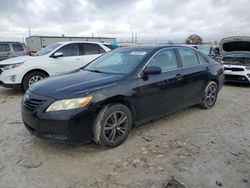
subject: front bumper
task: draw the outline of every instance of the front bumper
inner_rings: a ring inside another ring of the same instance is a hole
[[[250,82],[250,78],[248,76],[242,75],[227,74],[225,74],[225,82],[231,82],[244,83],[249,84]]]
[[[13,69],[5,70],[2,68],[0,68],[0,85],[4,87],[11,88],[20,88],[24,74],[25,74],[25,71],[21,68],[20,67]]]
[[[225,82],[231,82],[246,83],[250,83],[250,70],[247,70],[245,66],[235,65],[224,65],[225,69],[224,73],[225,75]]]
[[[21,89],[22,89],[22,88],[21,84],[6,84],[1,81],[0,82],[0,86],[7,88]]]
[[[93,137],[93,129],[92,127],[96,116],[96,112],[87,108],[72,110],[63,111],[55,112],[45,112],[46,108],[55,100],[47,97],[42,97],[35,94],[29,92],[29,100],[33,99],[46,101],[33,111],[27,108],[27,103],[24,102],[28,100],[23,98],[22,105],[22,118],[25,126],[34,136],[55,140],[61,142],[71,143],[75,144],[76,143],[85,143],[91,141]]]

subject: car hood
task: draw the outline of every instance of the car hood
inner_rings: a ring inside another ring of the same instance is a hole
[[[80,70],[78,72],[72,73],[65,75],[50,77],[41,81],[40,81],[33,86],[29,91],[30,91],[39,95],[55,98],[53,99],[61,99],[78,97],[85,96],[94,91],[108,87],[110,87],[120,81],[124,76],[124,75],[107,74],[101,73],[92,72]]]
[[[1,61],[0,60],[0,65],[7,65],[12,64],[25,62],[25,61],[36,58],[37,57],[31,56],[21,56],[17,57],[11,58]]]
[[[219,47],[221,55],[223,55],[227,53],[228,52],[233,52],[246,51],[250,52],[250,37],[244,36],[233,36],[235,37],[230,37],[222,39],[220,42]]]

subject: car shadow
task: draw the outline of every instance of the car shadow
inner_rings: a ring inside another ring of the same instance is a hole
[[[15,89],[11,89],[0,87],[0,96],[1,98],[6,97],[6,98],[14,96],[23,96],[24,92],[21,90]]]
[[[39,138],[30,134],[29,136],[30,136],[28,143],[30,148],[38,148],[44,152],[53,153],[58,153],[58,154],[62,152],[67,155],[67,154],[74,153],[84,153],[87,155],[100,152],[104,149],[102,147],[97,145],[93,142],[91,142],[84,144],[70,144],[62,142],[55,141],[42,138]]]
[[[239,83],[231,82],[227,82],[223,84],[226,86],[230,86],[239,87],[250,88],[250,84],[244,83]]]
[[[74,153],[85,153],[85,155],[90,155],[94,153],[98,153],[102,152],[106,150],[122,150],[123,146],[123,144],[115,148],[102,148],[104,147],[98,145],[93,141],[87,143],[75,144],[71,144],[63,142],[40,138],[33,136],[30,134],[33,138],[30,139],[30,144],[35,148],[39,148],[45,151],[51,151],[61,153],[59,152],[64,152],[65,154],[73,152]],[[149,141],[152,138],[147,139],[148,132],[156,128],[157,127],[155,126],[160,127],[164,124],[175,119],[177,119],[187,113],[194,113],[194,111],[200,111],[200,108],[196,105],[195,105],[188,108],[175,112],[170,115],[167,115],[157,119],[147,122],[135,127],[133,127],[127,140],[130,139],[135,139],[137,138],[134,138],[139,136],[143,140]]]

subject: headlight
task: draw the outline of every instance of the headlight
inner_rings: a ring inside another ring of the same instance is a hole
[[[20,63],[19,63],[7,65],[2,68],[5,70],[16,68],[22,65],[23,63],[24,62]]]
[[[250,70],[250,66],[246,66],[246,69],[249,70]]]
[[[89,104],[93,97],[94,96],[90,96],[82,98],[68,99],[56,101],[49,106],[46,111],[47,112],[52,112],[56,111],[67,110],[81,108]]]

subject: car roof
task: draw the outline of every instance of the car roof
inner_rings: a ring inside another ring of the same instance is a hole
[[[80,43],[84,43],[97,44],[104,44],[100,42],[88,41],[65,41],[63,42],[57,42],[54,44],[67,44]]]
[[[0,44],[13,44],[20,43],[21,45],[21,42],[15,41],[0,41]]]
[[[167,48],[171,48],[169,47],[173,48],[184,47],[188,48],[195,49],[194,47],[186,45],[180,45],[171,44],[167,45],[139,45],[135,46],[121,47],[123,49],[128,49],[141,50],[145,49],[152,50],[157,50]]]

